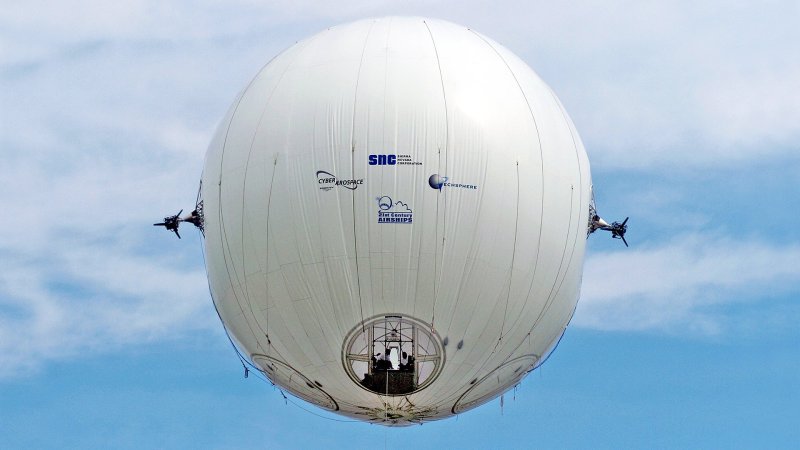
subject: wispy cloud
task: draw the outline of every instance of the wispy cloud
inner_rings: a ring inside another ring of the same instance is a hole
[[[582,327],[606,330],[679,332],[693,334],[718,334],[732,331],[726,317],[728,308],[752,302],[754,311],[787,292],[800,292],[800,244],[776,245],[754,240],[741,240],[693,234],[668,243],[641,249],[631,249],[590,255],[586,262],[582,294],[573,324]]]
[[[155,261],[152,257],[132,256],[130,251],[108,243],[73,242],[74,248],[62,242],[54,242],[50,252],[29,256],[2,251],[0,261],[0,379],[34,371],[50,361],[68,359],[78,356],[107,354],[124,346],[180,337],[193,330],[209,330],[218,328],[205,285],[205,276],[201,268],[173,267],[168,260]]]
[[[193,90],[204,90],[192,78],[165,64],[163,58],[180,59],[168,45],[143,50],[137,45],[100,42],[90,45],[66,46],[64,52],[44,56],[34,64],[4,66],[0,73],[3,86],[0,168],[0,203],[3,207],[0,237],[0,378],[13,377],[45,366],[51,361],[89,355],[102,355],[126,346],[179,337],[196,330],[221,332],[208,295],[200,248],[188,232],[180,242],[150,224],[193,204],[202,165],[202,156],[216,120],[213,109],[200,118],[195,114]],[[137,71],[130,70],[130,61],[137,61]],[[202,80],[213,83],[213,75]]]
[[[192,330],[219,330],[208,295],[200,247],[188,231],[181,242],[150,225],[168,213],[175,213],[179,207],[192,207],[199,169],[197,161],[186,163],[183,156],[187,149],[178,143],[195,142],[194,134],[181,127],[167,124],[150,130],[151,137],[163,153],[149,160],[143,155],[126,157],[119,147],[107,154],[91,151],[81,157],[69,143],[64,153],[19,154],[4,161],[0,185],[3,214],[0,237],[0,378],[12,376],[38,368],[50,361],[114,351],[122,346],[181,336]],[[187,160],[200,157],[196,152]]]
[[[87,151],[87,155],[80,155],[72,144],[66,144],[64,156],[54,152],[18,154],[5,160],[0,178],[0,200],[4,206],[0,237],[0,378],[11,377],[37,369],[51,361],[83,355],[105,354],[123,346],[182,336],[192,330],[219,330],[207,292],[200,248],[189,233],[180,244],[150,225],[180,206],[191,206],[197,181],[186,173],[197,173],[196,163],[186,165],[179,156],[186,150],[181,146],[170,147],[178,135],[193,143],[193,134],[180,127],[166,125],[150,130],[163,153],[149,161],[146,157],[125,157],[119,146],[108,154]]]

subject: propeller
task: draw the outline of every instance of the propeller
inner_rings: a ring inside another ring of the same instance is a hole
[[[165,217],[163,223],[156,223],[152,225],[157,226],[163,226],[166,230],[171,231],[175,233],[179,239],[181,238],[178,229],[180,221],[180,215],[184,209],[181,209],[177,214],[173,216]]]
[[[629,246],[624,236],[627,230],[627,222],[630,217],[626,217],[626,218],[622,223],[616,222],[612,223],[610,227],[612,234],[612,238],[620,238],[627,247]]]

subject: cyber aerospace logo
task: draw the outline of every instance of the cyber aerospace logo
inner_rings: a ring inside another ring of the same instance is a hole
[[[329,191],[335,186],[340,186],[350,190],[355,190],[360,185],[364,183],[364,179],[337,179],[337,177],[329,172],[320,170],[316,172],[316,174],[318,181],[319,189],[323,191]]]
[[[399,201],[394,201],[388,196],[381,196],[376,199],[379,207],[378,216],[378,223],[412,224],[413,212],[406,203]]]

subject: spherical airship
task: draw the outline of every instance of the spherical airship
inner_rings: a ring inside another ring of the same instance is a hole
[[[554,93],[525,63],[501,45],[476,31],[441,20],[391,17],[365,20],[329,28],[288,48],[266,64],[234,101],[208,148],[201,185],[207,268],[212,296],[223,323],[243,354],[278,387],[323,409],[369,422],[401,426],[449,417],[479,406],[513,387],[546,359],[567,327],[578,301],[592,194],[589,162],[574,126]]]

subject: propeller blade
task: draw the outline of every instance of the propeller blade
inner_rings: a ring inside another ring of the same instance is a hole
[[[623,235],[620,235],[620,237],[625,245],[627,246],[625,247],[629,247],[629,246]]]
[[[174,231],[178,238],[181,239],[181,237],[179,233],[177,227]]]
[[[153,226],[166,226],[166,224],[164,223],[155,223],[157,224],[153,224]]]
[[[621,225],[623,228],[626,224],[629,218],[630,217],[626,217],[626,218],[621,224]]]

